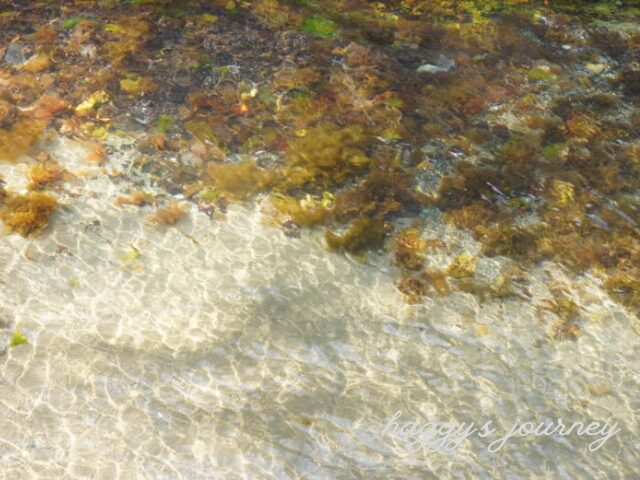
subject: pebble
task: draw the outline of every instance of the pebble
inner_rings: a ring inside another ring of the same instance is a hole
[[[20,44],[16,43],[11,43],[8,47],[5,53],[4,60],[7,63],[13,65],[18,65],[23,64],[26,60],[23,51],[24,47]]]
[[[455,65],[455,61],[441,55],[435,64],[424,64],[418,67],[417,70],[418,73],[442,73],[450,71]]]
[[[587,69],[594,74],[598,75],[604,72],[604,71],[606,67],[604,64],[598,63],[600,64],[589,63],[585,65]]]

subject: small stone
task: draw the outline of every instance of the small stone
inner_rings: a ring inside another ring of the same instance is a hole
[[[23,70],[32,73],[38,73],[43,71],[47,69],[51,65],[51,61],[48,56],[41,54],[36,54],[29,59],[22,67]]]
[[[19,65],[23,64],[26,60],[23,52],[24,48],[21,44],[15,43],[11,43],[7,49],[4,57],[4,61],[9,64],[14,65]]]
[[[420,65],[417,69],[417,73],[442,73],[449,72],[455,65],[455,61],[441,55],[435,64],[426,64]]]
[[[205,214],[212,220],[215,218],[215,206],[211,204],[207,203],[202,203],[198,205],[198,207],[199,211]]]
[[[606,385],[602,385],[590,384],[587,387],[590,394],[594,396],[603,396],[611,392],[611,388]]]
[[[290,238],[300,238],[301,228],[299,225],[291,220],[286,221],[281,223],[284,235]]]
[[[475,326],[476,331],[477,335],[482,336],[486,335],[489,333],[489,329],[487,325],[484,323],[476,323]]]
[[[589,63],[585,65],[587,69],[594,74],[598,75],[604,72],[604,71],[606,67],[605,65],[600,63],[600,64]]]

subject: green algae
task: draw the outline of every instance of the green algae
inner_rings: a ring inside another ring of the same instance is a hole
[[[72,18],[67,18],[62,20],[60,24],[62,28],[67,30],[71,30],[81,23],[85,22],[89,22],[93,21],[92,19],[85,17],[70,17]]]
[[[9,343],[10,348],[11,347],[16,347],[22,345],[28,344],[29,343],[27,338],[23,333],[18,330],[16,330],[11,339]]]
[[[169,115],[160,115],[156,122],[156,127],[157,131],[163,134],[167,133],[174,127],[175,123],[174,119]]]
[[[545,160],[550,161],[558,158],[561,153],[566,146],[566,144],[551,144],[553,145],[548,145],[544,147],[542,151],[542,155],[544,156]]]
[[[405,106],[405,102],[401,99],[394,97],[389,97],[384,100],[384,103],[387,105],[398,108],[401,108]]]
[[[549,67],[545,66],[537,66],[530,69],[527,76],[530,80],[537,81],[551,82],[556,81],[557,77]]]
[[[335,37],[336,35],[337,26],[335,22],[327,18],[322,17],[318,16],[313,16],[305,19],[301,27],[302,31],[310,33],[324,37]]]

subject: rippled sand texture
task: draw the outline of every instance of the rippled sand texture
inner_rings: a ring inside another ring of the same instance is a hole
[[[446,298],[428,298],[419,306],[406,306],[392,284],[397,272],[388,271],[389,258],[371,256],[364,265],[324,251],[321,232],[304,231],[301,239],[286,238],[280,230],[263,225],[259,205],[231,206],[225,220],[214,220],[195,210],[174,227],[156,227],[144,222],[152,208],[116,207],[113,201],[131,185],[89,172],[75,184],[77,198],[61,195],[67,206],[55,216],[45,235],[32,243],[12,234],[0,242],[2,340],[7,342],[16,326],[27,336],[29,344],[7,349],[0,362],[0,478],[180,479],[475,478],[637,478],[640,409],[637,321],[608,299],[587,277],[574,281],[550,263],[533,270],[530,299],[491,300],[481,303],[472,295],[458,292]],[[589,440],[576,437],[514,439],[499,454],[488,454],[486,441],[473,436],[456,454],[407,454],[407,446],[379,433],[385,423],[398,409],[408,419],[482,423],[491,419],[498,428],[507,431],[515,420],[616,420],[623,430],[595,454],[586,450]],[[576,342],[547,342],[535,308],[549,298],[548,284],[563,284],[591,318]],[[456,238],[472,252],[478,247],[433,216],[424,227],[446,239]],[[72,171],[82,149],[69,142],[54,144],[51,151]],[[501,260],[480,258],[477,274],[490,277]],[[106,169],[127,169],[128,156],[116,154],[107,159]],[[2,166],[9,186],[21,176]]]

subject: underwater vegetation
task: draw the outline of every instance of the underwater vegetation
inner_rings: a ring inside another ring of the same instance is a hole
[[[257,195],[266,194],[275,222],[288,237],[298,237],[302,228],[323,228],[328,249],[363,256],[368,251],[389,250],[401,272],[397,288],[411,303],[428,294],[448,295],[454,288],[491,298],[514,294],[514,284],[506,276],[495,285],[479,285],[475,276],[476,258],[465,253],[440,270],[426,267],[429,256],[440,248],[421,223],[428,209],[437,209],[448,225],[470,232],[485,256],[507,256],[526,269],[545,259],[558,262],[576,274],[593,273],[612,296],[632,308],[640,308],[640,198],[640,107],[640,31],[637,26],[640,10],[636,2],[620,1],[437,0],[339,1],[230,0],[194,1],[149,0],[128,2],[87,0],[82,2],[35,2],[28,8],[0,8],[0,161],[17,162],[23,155],[37,157],[40,140],[49,130],[94,144],[88,162],[100,163],[106,155],[105,139],[124,132],[135,136],[140,155],[135,166],[169,196],[180,194],[213,219],[224,212],[229,201],[246,201]],[[6,230],[28,235],[43,230],[49,213],[38,191],[21,196],[6,193],[2,216]],[[28,169],[31,190],[54,187],[68,176],[60,166],[46,160]],[[175,202],[157,210],[151,222],[172,225],[184,215],[185,207]],[[119,206],[156,205],[155,196],[136,190],[115,202]],[[569,318],[552,338],[574,338],[574,320]]]
[[[18,331],[16,331],[11,338],[9,345],[11,347],[18,347],[16,346],[24,345],[29,343],[27,338],[22,332]]]
[[[6,129],[0,129],[0,161],[14,161],[27,152],[37,141],[43,131],[43,125],[37,121],[19,120]]]
[[[273,178],[273,173],[260,168],[254,161],[247,159],[238,164],[224,164],[212,163],[207,166],[207,179],[216,187],[223,191],[230,197],[237,200],[246,198],[266,188],[271,182]]]
[[[327,230],[325,236],[326,241],[329,247],[334,250],[343,250],[355,254],[360,254],[368,250],[379,249],[383,246],[387,231],[384,221],[378,217],[372,217],[364,216],[356,219],[344,234],[339,235]]]
[[[445,274],[448,276],[459,279],[469,277],[473,275],[475,271],[477,260],[475,257],[468,253],[463,253],[455,258],[451,264],[445,269]]]
[[[303,227],[310,227],[325,223],[330,212],[329,207],[333,200],[331,194],[325,194],[323,199],[319,199],[309,196],[300,200],[283,194],[273,194],[271,197],[271,203],[276,210],[286,218],[282,221],[292,221],[297,225]]]
[[[398,265],[409,270],[418,270],[422,267],[426,257],[427,243],[422,237],[418,228],[408,228],[400,232],[395,236],[394,240],[395,260]]]
[[[70,174],[57,162],[51,159],[45,158],[44,161],[30,167],[28,173],[29,183],[27,188],[31,190],[41,190],[44,188],[60,182],[69,178]]]
[[[177,202],[171,202],[166,207],[158,208],[154,214],[148,218],[149,221],[160,225],[174,225],[180,221],[188,212],[188,207]]]
[[[3,223],[6,232],[11,233],[17,233],[25,237],[35,237],[42,233],[49,223],[49,217],[58,207],[58,203],[54,196],[44,193],[38,192],[30,192],[25,195],[7,193],[0,208],[0,219]]]
[[[141,190],[134,190],[130,195],[126,196],[122,196],[117,198],[115,203],[119,206],[126,205],[141,206],[154,204],[155,199],[152,194],[145,192]]]
[[[286,191],[296,187],[304,187],[309,184],[324,189],[336,184],[342,184],[353,175],[366,168],[370,160],[360,148],[366,141],[366,136],[363,128],[359,126],[350,126],[342,128],[337,125],[322,123],[312,128],[301,137],[291,141],[285,157],[286,165],[283,172],[283,177],[277,187]]]

